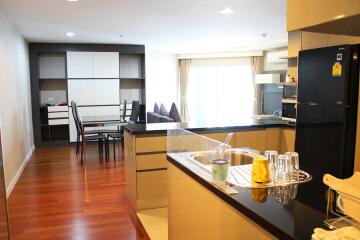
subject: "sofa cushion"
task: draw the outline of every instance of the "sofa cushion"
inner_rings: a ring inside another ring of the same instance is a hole
[[[160,115],[168,117],[169,115],[169,113],[165,106],[162,104],[161,103],[160,110]]]
[[[147,123],[158,123],[160,122],[160,118],[162,117],[161,115],[153,112],[147,112]]]
[[[162,123],[169,122],[175,122],[175,120],[169,117],[165,116],[161,116],[160,118],[160,122]]]
[[[169,117],[175,120],[175,122],[182,122],[182,120],[177,108],[175,104],[176,103],[172,103],[171,108],[169,113]]]
[[[160,109],[157,103],[155,103],[154,108],[154,113],[160,114],[158,113],[160,113]]]

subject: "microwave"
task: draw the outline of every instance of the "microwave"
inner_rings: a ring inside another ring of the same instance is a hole
[[[296,112],[297,100],[295,99],[283,99],[282,102],[282,119],[288,121],[292,122],[296,122]]]
[[[284,84],[283,87],[283,99],[297,99],[297,84]]]

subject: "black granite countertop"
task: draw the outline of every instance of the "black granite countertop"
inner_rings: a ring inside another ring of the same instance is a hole
[[[125,125],[124,128],[134,135],[149,135],[147,134],[156,135],[166,135],[167,130],[173,129],[177,129],[182,128],[194,132],[221,132],[234,131],[246,129],[251,129],[273,127],[284,127],[295,128],[295,125],[286,121],[279,119],[264,119],[260,120],[254,119],[250,119],[241,121],[218,123],[197,123],[193,122],[175,123],[159,123],[143,124]]]
[[[182,153],[170,153],[167,157],[168,161],[173,164],[226,202],[259,225],[275,236],[280,239],[288,239],[309,240],[315,228],[319,227],[326,228],[324,224],[326,202],[323,196],[325,185],[322,184],[317,175],[313,173],[314,180],[303,184],[297,185],[297,193],[294,199],[285,200],[279,196],[275,197],[276,188],[268,189],[251,189],[241,188],[234,186],[233,188],[239,192],[239,194],[229,195],[220,190],[209,182],[207,178],[211,177],[211,173],[189,159]]]

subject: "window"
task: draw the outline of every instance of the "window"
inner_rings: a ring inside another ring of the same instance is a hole
[[[221,61],[221,62],[193,60],[189,73],[188,102],[190,118],[191,122],[220,125],[218,124],[229,124],[248,119],[253,116],[254,90],[252,79],[251,68],[249,59],[243,59],[240,61]]]

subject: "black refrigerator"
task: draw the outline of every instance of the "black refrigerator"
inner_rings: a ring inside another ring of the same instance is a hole
[[[339,178],[346,178],[352,176],[354,167],[354,159],[357,117],[357,107],[359,76],[359,45],[343,45],[302,51],[299,53],[298,76],[299,80],[298,87],[298,97],[296,127],[295,151],[299,152],[299,160],[301,168],[310,172],[313,176],[312,184],[302,187],[307,188],[309,195],[307,201],[311,199],[309,196],[317,190],[326,188],[322,182],[322,178],[325,173],[329,173]],[[325,198],[322,193],[320,198]]]
[[[298,76],[299,76],[295,147],[295,151],[299,153],[299,160],[300,168],[311,173],[314,179],[310,182],[299,186],[302,190],[298,197],[299,200],[317,209],[325,211],[326,203],[326,193],[327,187],[322,180],[324,174],[329,173],[339,178],[346,178],[352,176],[354,169],[354,162],[355,148],[359,79],[359,45],[343,45],[302,51],[299,53]]]

